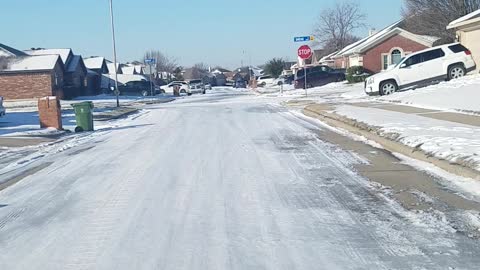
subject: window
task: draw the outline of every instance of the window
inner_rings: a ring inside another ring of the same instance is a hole
[[[405,63],[407,67],[410,66],[412,66],[418,64],[422,62],[422,54],[418,54],[413,56],[412,56],[405,61],[404,63]]]
[[[448,47],[452,52],[456,53],[465,52],[463,51],[468,51],[468,49],[462,45],[460,44],[455,44],[457,45],[453,45]]]
[[[441,49],[437,49],[435,50],[429,51],[421,54],[423,58],[423,62],[432,60],[440,58],[445,56],[445,54],[443,50]]]
[[[400,50],[396,49],[391,52],[391,64],[395,65],[399,63],[400,62],[402,58],[402,54]]]
[[[384,70],[388,69],[389,63],[388,55],[387,54],[383,54],[382,56],[383,70]]]

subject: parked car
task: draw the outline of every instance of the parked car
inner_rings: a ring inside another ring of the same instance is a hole
[[[369,95],[388,95],[400,90],[412,89],[426,85],[436,81],[457,79],[464,76],[470,71],[475,70],[476,66],[470,51],[462,45],[458,43],[452,43],[431,48],[411,54],[393,67],[381,73],[368,77],[365,82],[365,92]]]
[[[210,83],[206,83],[205,85],[205,89],[208,90],[212,90],[212,85]]]
[[[294,80],[294,75],[292,74],[290,75],[283,75],[279,77],[279,78],[274,81],[274,84],[277,85],[292,84]]]
[[[345,80],[345,74],[341,71],[335,70],[327,66],[319,66],[314,69],[311,69],[311,73],[307,69],[307,88],[322,86],[334,82],[340,82]],[[305,78],[302,71],[302,76],[295,78],[294,84],[296,89],[305,89]]]
[[[265,76],[259,76],[257,80],[257,86],[261,87],[265,87],[266,85],[270,85],[274,84],[275,79],[271,76],[267,76],[269,75]]]
[[[200,93],[204,94],[206,93],[205,86],[203,82],[203,80],[191,80],[189,83],[189,88],[190,86],[191,93]]]
[[[237,80],[234,84],[234,88],[247,88],[247,85],[245,80],[241,79],[239,80]]]
[[[167,94],[174,95],[174,90],[177,85],[179,89],[179,94],[184,94],[191,95],[190,88],[188,83],[184,81],[173,81],[166,85],[160,87],[162,93]]]
[[[152,86],[150,81],[145,81],[141,80],[143,81],[132,81],[128,82],[123,85],[119,85],[118,88],[121,95],[138,95],[147,96],[151,95]],[[154,89],[154,94],[158,94],[159,92],[155,90]]]
[[[4,97],[0,96],[0,117],[1,117],[5,116],[6,112],[6,110],[4,106],[3,105],[3,98]]]

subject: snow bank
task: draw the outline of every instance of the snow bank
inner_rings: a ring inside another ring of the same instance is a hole
[[[372,108],[366,108],[347,105],[342,105],[337,107],[335,112],[346,117],[377,127],[380,135],[390,138],[408,146],[419,149],[437,158],[466,166],[480,171],[480,128],[472,126],[418,116]]]
[[[414,90],[396,93],[390,96],[382,97],[378,98],[379,101],[400,103],[430,109],[448,110],[468,112],[473,113],[480,114],[480,74],[476,74],[459,79],[434,85]]]

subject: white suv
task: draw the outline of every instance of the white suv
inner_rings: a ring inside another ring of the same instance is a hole
[[[476,66],[470,51],[459,43],[454,43],[431,48],[409,55],[392,68],[378,74],[368,77],[365,82],[365,92],[369,95],[388,95],[400,90],[420,87],[424,85],[435,81],[456,79],[462,77],[471,71],[475,70]]]
[[[174,81],[166,85],[160,87],[162,93],[174,95],[174,88],[178,86],[180,95],[181,94],[186,94],[191,95],[191,91],[188,83],[184,81]]]

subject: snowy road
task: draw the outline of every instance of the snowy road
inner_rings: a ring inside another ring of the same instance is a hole
[[[75,147],[37,161],[43,167],[12,186],[0,192],[0,269],[238,269],[449,269],[474,269],[480,265],[480,242],[453,232],[446,227],[405,216],[405,211],[373,190],[369,181],[356,174],[352,168],[354,164],[364,162],[362,158],[318,139],[313,130],[318,128],[297,118],[285,109],[253,95],[218,91],[218,93],[187,98],[169,104],[153,106],[126,126],[102,133]]]

